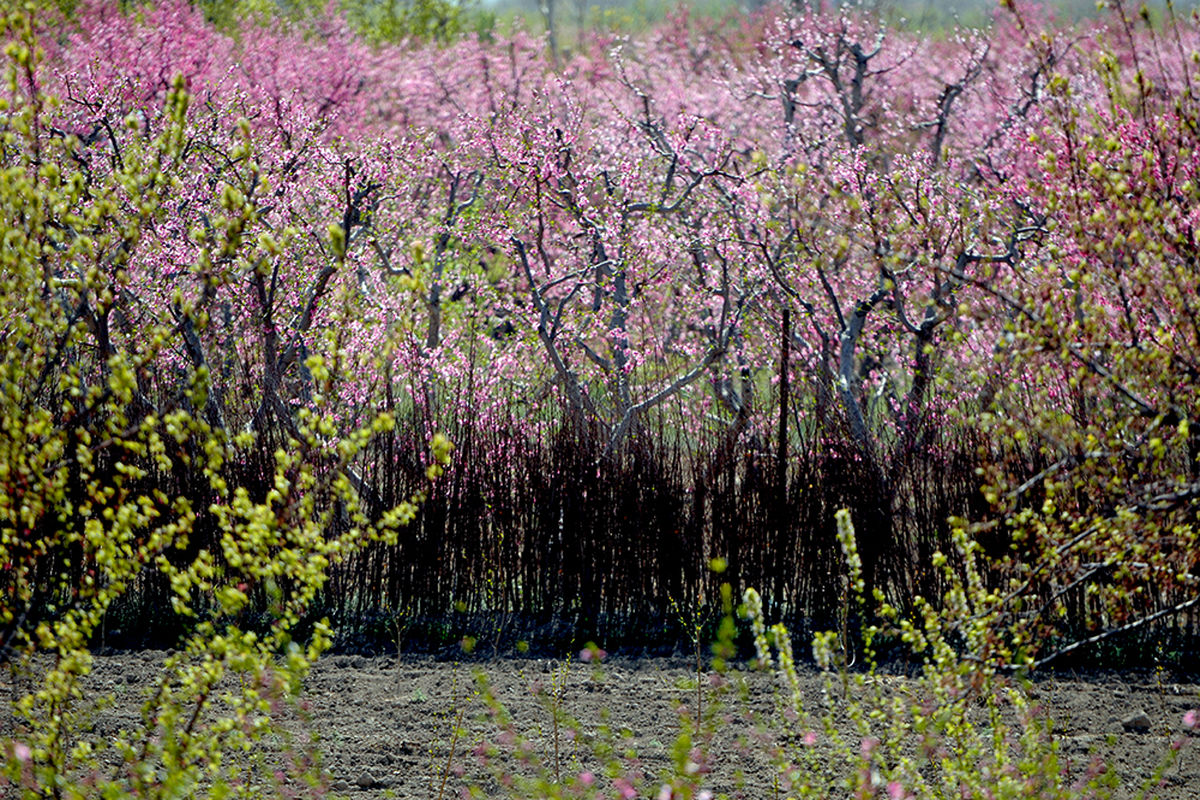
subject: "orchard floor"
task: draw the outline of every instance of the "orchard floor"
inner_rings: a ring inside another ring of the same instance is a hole
[[[643,771],[652,778],[668,765],[681,722],[681,707],[695,711],[695,675],[678,659],[610,660],[599,677],[590,665],[531,658],[460,664],[424,658],[329,656],[317,664],[306,685],[306,712],[289,720],[296,733],[315,732],[333,794],[355,799],[448,800],[461,796],[464,775],[475,777],[485,796],[502,796],[494,777],[481,768],[475,750],[483,735],[497,742],[500,730],[488,717],[476,674],[485,674],[494,693],[511,712],[518,731],[530,740],[535,758],[554,764],[554,737],[550,712],[534,693],[538,686],[561,697],[562,711],[580,722],[581,742],[575,742],[561,729],[558,738],[559,770],[563,775],[594,771],[597,787],[614,797],[613,785],[588,751],[602,737],[600,725],[605,708],[620,751],[635,750]],[[1200,684],[1178,682],[1148,672],[1117,675],[1056,674],[1036,681],[1033,699],[1050,709],[1061,748],[1059,758],[1070,761],[1074,774],[1082,774],[1094,752],[1114,766],[1122,782],[1116,797],[1133,797],[1161,763],[1171,743],[1183,743],[1179,756],[1150,797],[1200,799],[1200,736],[1183,728],[1183,713],[1200,705]],[[761,746],[744,748],[731,737],[715,748],[710,786],[737,796],[767,800],[779,797]],[[118,703],[107,713],[107,726],[120,726],[122,716],[137,714],[137,688],[150,684],[160,652],[100,657],[96,661],[95,688],[115,692]],[[730,732],[747,731],[746,712],[769,712],[777,689],[769,676],[753,674],[744,701],[730,697],[723,711],[733,719]],[[824,695],[819,674],[802,670],[802,692],[819,709]],[[904,678],[886,676],[880,679],[888,692],[906,682]],[[1130,717],[1143,711],[1149,722],[1149,729],[1137,730]],[[707,684],[703,702],[713,709],[716,696]],[[457,721],[464,733],[453,737]]]

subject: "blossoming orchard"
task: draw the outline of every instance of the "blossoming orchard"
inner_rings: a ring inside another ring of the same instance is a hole
[[[994,734],[1008,714],[1037,716],[1012,687],[1058,665],[1195,666],[1200,627],[1200,22],[1177,8],[1112,5],[1087,22],[1059,22],[1050,10],[1006,0],[985,26],[920,33],[867,9],[797,3],[710,19],[677,11],[637,34],[581,29],[576,37],[476,26],[453,4],[293,4],[85,1],[7,5],[0,20],[5,80],[0,93],[0,649],[13,702],[0,728],[1,788],[20,797],[255,796],[235,756],[265,742],[322,653],[395,649],[582,652],[597,670],[606,649],[678,644],[717,671],[744,661],[776,676],[794,752],[771,766],[796,797],[1083,797],[1082,784],[1040,759],[1036,795],[1024,757],[1053,740],[1049,724],[1027,742]],[[808,759],[827,739],[797,675],[812,640],[816,669],[843,679],[900,659],[918,666],[952,713],[936,731],[907,716],[912,741],[968,729],[972,691],[988,696],[992,727],[931,770],[909,764],[903,738],[860,729],[833,778]],[[559,768],[556,694],[553,777],[494,783],[524,797],[710,797],[704,692],[697,665],[693,730],[673,774]],[[106,740],[89,735],[86,685],[98,652],[170,647],[138,726]],[[330,791],[315,762],[304,762],[315,795]],[[1198,727],[1193,709],[1174,721],[1186,737]],[[511,724],[502,705],[482,689],[494,719]]]

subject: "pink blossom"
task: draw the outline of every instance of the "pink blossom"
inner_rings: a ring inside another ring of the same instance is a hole
[[[899,781],[892,781],[888,783],[887,788],[888,796],[890,800],[903,800],[907,796],[903,786]]]
[[[14,742],[13,753],[14,757],[18,762],[26,763],[30,761],[32,757],[31,749],[24,742]]]
[[[579,656],[582,661],[586,662],[590,662],[594,659],[601,662],[607,655],[606,651],[592,644],[581,650]]]
[[[1193,709],[1186,712],[1183,716],[1183,722],[1184,726],[1190,729],[1200,726],[1200,710],[1196,709]]]

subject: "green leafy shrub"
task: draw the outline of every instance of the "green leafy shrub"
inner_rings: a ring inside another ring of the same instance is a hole
[[[168,316],[143,315],[133,336],[126,316],[140,308],[129,273],[130,255],[163,219],[177,186],[189,96],[178,78],[167,93],[159,133],[129,139],[112,171],[102,176],[74,167],[79,138],[50,128],[58,101],[40,92],[33,12],[9,12],[0,22],[8,60],[0,109],[0,320],[0,658],[13,680],[12,727],[0,744],[5,756],[0,782],[6,797],[220,797],[274,780],[268,768],[230,755],[264,745],[312,662],[329,646],[329,627],[306,617],[331,565],[372,541],[391,541],[416,512],[417,496],[388,510],[366,509],[351,464],[375,437],[391,431],[393,417],[380,413],[350,432],[339,428],[326,399],[347,369],[336,338],[304,361],[314,392],[289,429],[223,428],[208,366],[176,361],[173,383],[154,381],[156,362],[208,326],[214,289],[251,269],[264,237],[254,206],[229,183],[216,187],[227,213],[211,220],[212,234],[200,248],[188,291],[178,290]],[[86,684],[105,615],[139,582],[158,581],[183,629],[174,652],[164,660],[135,727],[101,737],[87,722],[107,700]],[[253,621],[242,615],[253,592],[268,597],[269,620]],[[449,442],[438,436],[429,473],[434,478],[448,460]],[[254,158],[249,128],[245,124],[231,160]],[[321,785],[310,758],[290,762],[315,788]],[[329,230],[330,249],[339,260],[341,230]],[[261,471],[233,465],[266,464]],[[296,641],[303,622],[306,642]]]

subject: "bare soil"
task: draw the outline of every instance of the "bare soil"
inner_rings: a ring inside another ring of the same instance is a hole
[[[489,717],[478,679],[481,675],[511,713],[517,730],[530,741],[530,761],[541,763],[549,776],[595,772],[597,788],[614,797],[613,785],[592,753],[609,741],[631,767],[642,771],[651,787],[670,762],[671,749],[683,725],[691,725],[697,701],[694,670],[678,659],[610,660],[599,674],[592,665],[535,658],[502,659],[468,664],[419,657],[401,658],[333,655],[317,664],[308,680],[301,710],[289,724],[297,734],[315,733],[332,794],[362,800],[381,798],[436,800],[460,797],[471,780],[485,797],[504,795],[493,769],[482,765],[480,742],[504,739],[494,717]],[[1043,677],[1034,683],[1033,697],[1054,718],[1061,759],[1082,775],[1095,754],[1110,764],[1119,776],[1118,798],[1137,796],[1174,745],[1179,755],[1146,796],[1186,800],[1200,799],[1200,735],[1183,727],[1183,713],[1200,705],[1200,685],[1145,673]],[[747,678],[744,697],[713,689],[706,678],[700,702],[728,720],[711,762],[710,787],[736,797],[777,798],[776,774],[765,755],[768,746],[750,734],[754,714],[771,716],[778,690],[770,675],[737,673]],[[96,660],[94,688],[114,694],[117,701],[97,722],[99,733],[133,723],[144,687],[152,682],[161,652],[104,656]],[[825,696],[818,673],[802,672],[802,693],[819,709],[821,702],[838,702],[837,696]],[[549,702],[578,722],[579,736],[572,735],[564,723],[555,734]],[[525,769],[508,757],[488,762],[502,772]],[[904,677],[881,677],[892,689],[906,685]]]

